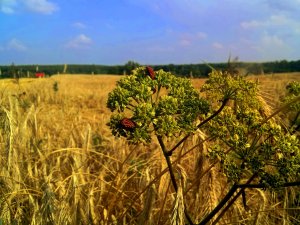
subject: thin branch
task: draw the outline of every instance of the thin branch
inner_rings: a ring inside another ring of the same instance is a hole
[[[261,189],[267,188],[269,187],[264,184],[238,184],[237,187],[240,188],[254,188],[258,189],[262,188]],[[297,182],[288,182],[278,186],[276,187],[280,188],[287,187],[300,186],[300,181],[295,181]]]
[[[228,192],[217,206],[197,225],[204,225],[208,223],[225,205],[230,199],[234,194],[238,188],[238,185],[236,184],[234,184]],[[256,175],[255,174],[250,178],[249,179],[246,184],[248,184],[253,180]],[[233,203],[232,201],[231,205]],[[218,219],[217,217],[216,221]],[[214,222],[216,222],[215,220]],[[228,208],[228,205],[227,206]]]
[[[163,152],[168,167],[171,180],[171,181],[176,193],[177,193],[178,189],[178,187],[174,173],[171,160],[170,159],[170,155],[169,155],[166,147],[161,136],[157,136],[157,138]],[[187,211],[186,205],[184,211],[186,218],[187,219],[190,225],[194,225],[193,224],[192,220]]]
[[[246,188],[241,188],[239,192],[230,200],[226,206],[221,212],[218,216],[213,222],[212,225],[216,225],[223,216],[233,204],[242,193],[243,195],[243,193],[245,189]],[[248,180],[246,183],[246,184],[250,184],[257,175],[258,174],[253,174]],[[238,185],[235,186],[238,188]]]
[[[170,155],[169,157],[168,152],[165,146],[161,136],[157,136],[157,138],[163,152],[165,159],[166,160],[170,175],[171,180],[174,188],[177,193],[178,187],[175,177],[172,165],[170,158]]]
[[[226,195],[216,207],[197,225],[204,225],[208,223],[223,207],[229,200],[235,192],[237,190],[237,186],[235,185],[234,184]]]
[[[227,205],[222,211],[216,219],[212,224],[213,225],[217,224],[217,223],[222,217],[225,213],[236,200],[241,194],[243,194],[246,188],[267,188],[267,186],[263,184],[250,184],[253,179],[255,175],[255,174],[246,182],[248,183],[242,184],[237,184],[236,187],[241,189],[240,190],[236,195],[235,195],[233,199],[231,199],[229,203]],[[285,187],[300,186],[300,181],[296,181],[298,182],[288,182],[278,186],[279,187]]]

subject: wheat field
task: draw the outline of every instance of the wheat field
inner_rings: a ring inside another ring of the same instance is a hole
[[[75,224],[172,224],[174,213],[174,200],[179,196],[175,196],[167,171],[167,167],[157,143],[146,145],[128,145],[124,139],[113,137],[106,124],[109,120],[110,112],[106,107],[107,96],[121,76],[105,75],[94,76],[90,75],[55,75],[49,78],[38,79],[0,80],[0,145],[1,149],[0,160],[1,164],[0,179],[0,224]],[[218,173],[218,169],[212,166],[206,156],[207,147],[203,141],[206,135],[199,132],[184,143],[177,154],[172,158],[175,168],[185,177],[191,177],[193,185],[189,189],[184,191],[188,209],[196,223],[200,221],[204,215],[214,208],[227,189],[225,178]],[[293,224],[300,223],[298,215],[300,211],[289,206],[290,198],[295,198],[297,193],[288,188],[283,191],[283,202],[277,203],[277,196],[272,192],[264,192],[260,189],[247,192],[247,210],[240,199],[221,219],[221,224]],[[278,106],[280,99],[284,94],[286,83],[296,80],[300,82],[300,72],[291,74],[278,74],[250,77],[260,83],[262,97],[272,110]],[[197,89],[206,81],[202,79],[192,79],[193,84]]]

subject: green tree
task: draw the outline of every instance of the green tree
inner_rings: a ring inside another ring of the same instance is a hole
[[[125,66],[125,70],[127,74],[130,74],[132,71],[133,70],[140,66],[139,63],[136,62],[132,60],[130,60],[125,64],[124,68]]]

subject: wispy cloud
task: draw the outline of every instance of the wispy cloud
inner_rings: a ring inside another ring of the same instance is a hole
[[[1,0],[0,3],[0,11],[6,14],[12,14],[18,11],[19,10],[23,9],[34,12],[42,14],[51,14],[58,10],[59,8],[56,4],[48,0]]]
[[[285,58],[290,56],[292,50],[288,43],[286,43],[283,39],[276,35],[271,35],[267,33],[264,33],[258,42],[254,45],[253,44],[253,49],[257,51],[257,53],[259,53],[261,58],[268,58],[269,60],[273,60]]]
[[[187,39],[181,39],[180,41],[180,45],[183,46],[190,46],[192,44],[191,40]]]
[[[259,27],[264,25],[265,23],[265,22],[254,20],[250,20],[252,21],[244,21],[240,23],[242,24],[240,24],[242,28],[246,29]]]
[[[223,45],[222,44],[218,42],[214,42],[212,45],[213,48],[218,49],[223,49]]]
[[[244,22],[240,24],[242,28],[248,33],[250,29],[252,33],[251,41],[256,44],[254,44],[252,49],[255,49],[258,54],[265,58],[270,59],[268,60],[279,58],[289,58],[294,57],[299,55],[297,52],[299,40],[300,30],[300,21],[296,18],[289,14],[280,14],[276,15],[272,14],[274,15],[269,16],[266,20],[260,19]]]
[[[80,22],[76,22],[72,24],[72,26],[78,29],[85,29],[86,27],[86,25],[84,23]]]
[[[16,0],[1,0],[0,5],[0,12],[7,14],[13,14],[15,11],[15,7],[17,4]]]
[[[84,34],[81,34],[77,36],[70,40],[65,46],[65,47],[73,49],[85,49],[90,47],[88,46],[90,46],[92,42],[91,38],[90,38]]]
[[[23,0],[24,3],[28,9],[34,12],[45,14],[51,14],[56,11],[58,10],[58,6],[54,3],[47,0]]]
[[[0,62],[6,62],[8,57],[15,55],[29,55],[21,59],[33,62],[44,57],[45,62],[50,56],[58,62],[62,60],[87,61],[98,61],[99,54],[106,62],[115,63],[126,62],[126,58],[141,60],[146,63],[175,62],[198,62],[199,58],[208,61],[219,61],[226,60],[230,52],[234,55],[238,55],[241,59],[249,61],[279,59],[285,58],[289,60],[299,59],[300,16],[300,0],[254,0],[250,1],[238,0],[216,0],[212,1],[178,0],[130,0],[122,1],[116,5],[111,0],[101,4],[97,1],[24,0],[0,0],[0,25],[3,31],[0,37]],[[100,6],[102,11],[100,16],[90,16],[96,14]],[[82,54],[68,54],[75,49]],[[62,54],[57,54],[61,47],[65,48]],[[51,16],[60,10],[59,16]],[[102,50],[100,54],[97,46],[101,46]],[[54,38],[49,37],[49,31],[53,34]],[[46,48],[41,55],[41,48]],[[40,19],[35,19],[38,13]],[[29,43],[36,40],[35,44]]]
[[[24,44],[19,40],[15,38],[11,39],[7,44],[6,47],[3,48],[9,50],[22,51],[26,51],[28,49],[25,44]]]
[[[272,15],[266,20],[258,20],[244,21],[240,24],[242,28],[247,29],[262,27],[280,26],[287,25],[291,24],[292,20],[283,15]]]
[[[278,11],[287,11],[291,12],[299,10],[300,4],[300,0],[284,0],[286,1],[278,0],[266,0],[267,5],[272,9]]]
[[[189,46],[200,43],[199,42],[199,40],[203,40],[207,38],[207,34],[203,32],[197,32],[193,33],[188,33],[178,34],[180,37],[181,35],[179,43],[182,46]]]
[[[285,45],[283,40],[279,38],[279,37],[275,35],[271,35],[265,34],[262,38],[261,40],[262,44],[266,46],[281,47]]]
[[[207,34],[203,32],[197,32],[196,35],[197,38],[202,39],[206,39],[207,38]]]

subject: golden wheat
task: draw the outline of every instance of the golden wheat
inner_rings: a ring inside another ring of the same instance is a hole
[[[183,211],[187,208],[196,223],[218,203],[227,190],[226,179],[219,173],[219,169],[207,157],[207,142],[205,135],[200,133],[188,139],[172,157],[177,177],[182,179],[177,196],[171,187],[166,164],[156,142],[148,146],[140,145],[136,146],[128,145],[123,139],[113,137],[106,125],[111,114],[106,107],[107,94],[115,87],[115,83],[122,76],[101,76],[57,75],[47,79],[20,79],[17,83],[10,80],[0,80],[0,144],[1,150],[0,161],[1,165],[0,178],[0,223],[7,224],[133,224],[184,224]],[[249,191],[247,195],[247,205],[252,211],[245,209],[241,200],[237,202],[221,221],[225,223],[264,224],[276,224],[280,218],[286,225],[294,222],[282,208],[287,208],[290,198],[295,198],[296,194],[287,193],[283,204],[277,205],[272,194],[259,191]],[[263,97],[267,115],[272,113],[271,102],[277,102],[284,90],[285,84],[290,80],[299,79],[296,74],[280,76],[275,75],[258,77],[262,86],[268,87],[269,95],[267,99]],[[203,79],[192,79],[193,83],[197,89],[204,83]],[[57,82],[57,91],[53,86]]]

